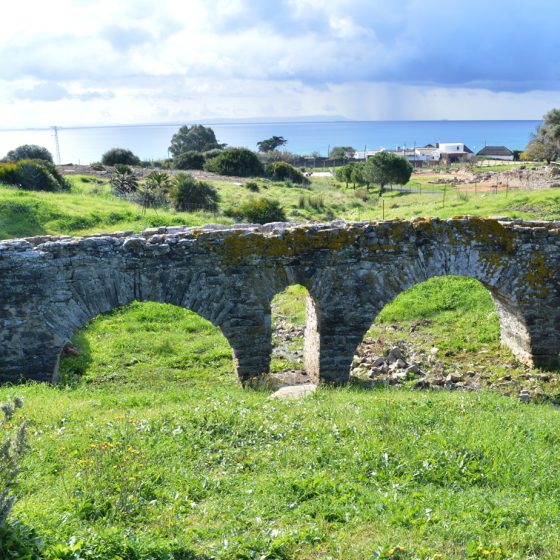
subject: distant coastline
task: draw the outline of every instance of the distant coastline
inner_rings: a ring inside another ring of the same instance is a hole
[[[524,149],[541,120],[491,120],[383,121],[360,121],[342,120],[338,117],[306,117],[301,119],[204,119],[197,121],[213,128],[219,140],[233,146],[243,146],[256,150],[256,142],[273,135],[282,135],[289,141],[285,148],[292,152],[303,155],[315,152],[325,156],[333,146],[351,146],[357,149],[384,147],[388,148],[420,146],[437,142],[464,142],[475,152],[487,145],[504,145],[511,149]],[[107,149],[118,146],[131,149],[145,160],[165,158],[171,137],[181,124],[193,123],[163,123],[59,127],[59,133],[63,163],[87,163],[98,160]],[[0,130],[0,155],[18,145],[26,143],[37,143],[54,151],[53,131],[49,129],[28,129],[24,130]]]

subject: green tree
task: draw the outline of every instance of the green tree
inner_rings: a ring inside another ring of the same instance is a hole
[[[337,168],[335,172],[335,176],[336,180],[340,182],[344,182],[347,189],[352,179],[353,164],[348,164]]]
[[[206,182],[196,180],[192,175],[185,173],[178,173],[174,178],[170,195],[174,208],[179,211],[190,211],[205,210],[216,211],[218,208],[218,203],[220,199],[218,192],[213,186]]]
[[[219,144],[212,128],[203,126],[204,125],[196,124],[191,127],[185,126],[180,127],[177,133],[173,135],[169,151],[174,158],[180,154],[193,151],[202,152],[218,148],[223,148],[226,144]]]
[[[377,184],[380,186],[379,197],[383,194],[386,185],[391,184],[396,184],[405,185],[409,180],[413,169],[411,164],[404,158],[393,153],[384,151],[376,154],[368,159],[364,167],[363,179],[369,183]]]
[[[259,152],[267,153],[276,150],[287,143],[287,140],[281,136],[273,136],[269,138],[258,142],[257,143]]]
[[[223,151],[217,156],[206,161],[204,168],[207,171],[223,175],[232,176],[248,177],[255,176],[262,176],[265,169],[255,153],[245,148],[230,148]]]
[[[355,153],[355,149],[351,147],[347,146],[338,146],[332,148],[329,155],[329,159],[338,160],[345,160],[349,159],[353,157]]]
[[[104,153],[101,160],[102,164],[112,166],[119,164],[126,165],[140,165],[140,159],[130,150],[122,148],[113,148]]]
[[[8,161],[16,161],[26,159],[44,160],[52,163],[53,159],[51,153],[47,148],[37,145],[29,145],[25,144],[18,147],[13,150],[9,151],[5,159]]]
[[[351,168],[351,178],[354,188],[358,186],[363,186],[365,185],[369,187],[369,182],[366,175],[365,170],[365,163],[361,162],[357,162],[350,164]]]
[[[526,160],[541,161],[545,161],[549,163],[560,158],[560,109],[553,109],[544,115],[542,125],[538,127],[536,133],[532,137],[522,157]]]

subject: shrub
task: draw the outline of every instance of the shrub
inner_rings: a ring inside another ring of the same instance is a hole
[[[265,172],[262,164],[255,153],[245,148],[231,148],[222,151],[219,155],[208,160],[204,165],[204,169],[208,171],[223,175],[244,177],[259,176]]]
[[[259,192],[260,190],[258,183],[254,182],[249,182],[245,184],[245,186],[249,191],[254,192]]]
[[[145,183],[150,190],[160,190],[164,192],[168,192],[171,184],[171,178],[169,174],[165,172],[153,171],[146,177]]]
[[[0,163],[0,183],[6,183],[4,184],[14,185],[18,184],[19,180],[17,172],[17,165],[14,163]]]
[[[21,160],[13,164],[0,164],[0,181],[9,184],[14,185],[26,190],[55,192],[69,189],[70,185],[59,172],[53,163],[43,160]]]
[[[48,149],[44,147],[36,145],[29,145],[22,145],[8,152],[5,160],[12,161],[16,161],[25,159],[44,160],[52,163],[53,161],[52,155]]]
[[[38,560],[44,558],[42,551],[44,544],[37,534],[36,531],[16,521],[11,521],[0,527],[0,558],[5,559],[15,559]]]
[[[127,149],[119,148],[112,148],[103,154],[101,161],[102,164],[112,166],[117,164],[136,165],[140,165],[140,159],[131,151]]]
[[[309,180],[297,169],[290,164],[282,161],[271,163],[267,168],[267,172],[273,179],[283,181],[287,180],[301,185],[304,184],[309,184]]]
[[[110,181],[114,193],[118,196],[124,196],[135,192],[138,187],[138,181],[132,169],[126,165],[120,164],[117,164],[114,169]]]
[[[205,160],[208,160],[217,156],[221,154],[223,150],[223,148],[213,148],[202,152],[205,158]]]
[[[285,213],[278,200],[263,198],[249,200],[241,205],[234,213],[237,218],[242,219],[250,223],[256,223],[263,224],[273,222],[285,221],[286,217]]]
[[[170,188],[171,178],[167,173],[163,172],[153,171],[137,189],[134,195],[134,201],[142,206],[144,211],[148,208],[154,208],[166,206],[168,201],[166,196]]]
[[[173,167],[176,169],[186,170],[190,169],[197,170],[202,170],[205,160],[204,156],[201,152],[193,151],[189,151],[180,154],[176,156],[173,160]]]
[[[179,211],[193,211],[203,209],[203,210],[216,211],[218,207],[218,203],[220,199],[218,193],[214,187],[208,183],[201,181],[197,181],[192,175],[185,173],[180,173],[175,176],[170,194],[174,208]]]

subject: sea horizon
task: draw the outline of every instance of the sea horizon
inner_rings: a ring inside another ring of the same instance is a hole
[[[103,153],[114,146],[130,149],[144,160],[163,159],[167,157],[171,138],[180,126],[198,123],[213,128],[219,141],[231,146],[246,147],[255,150],[257,142],[273,135],[282,136],[287,139],[286,150],[301,155],[316,153],[326,156],[334,146],[350,146],[359,150],[383,147],[389,149],[418,146],[440,142],[463,142],[476,153],[486,145],[503,145],[513,150],[523,150],[527,144],[531,134],[542,121],[522,119],[516,120],[488,119],[470,120],[463,119],[417,120],[353,120],[336,117],[307,116],[294,120],[289,118],[215,119],[203,119],[170,123],[112,124],[56,126],[62,163],[89,163],[100,160]],[[39,144],[49,149],[56,161],[56,146],[53,126],[17,129],[0,129],[0,157],[20,144]]]

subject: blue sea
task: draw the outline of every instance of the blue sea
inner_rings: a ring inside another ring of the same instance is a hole
[[[476,152],[486,145],[504,145],[511,149],[524,149],[540,121],[525,120],[508,121],[362,121],[256,122],[204,122],[213,128],[219,141],[230,146],[241,146],[256,150],[256,143],[273,135],[282,136],[288,141],[284,149],[304,156],[315,152],[325,156],[333,146],[351,146],[358,150],[382,147],[387,149],[418,146],[440,142],[463,142]],[[62,163],[85,164],[100,160],[102,153],[113,147],[129,148],[143,160],[168,158],[167,150],[172,136],[181,124],[155,124],[149,125],[105,126],[101,127],[59,127],[58,132],[61,159]],[[8,151],[21,144],[37,144],[45,146],[56,156],[55,144],[53,131],[49,129],[0,130],[0,158]]]

